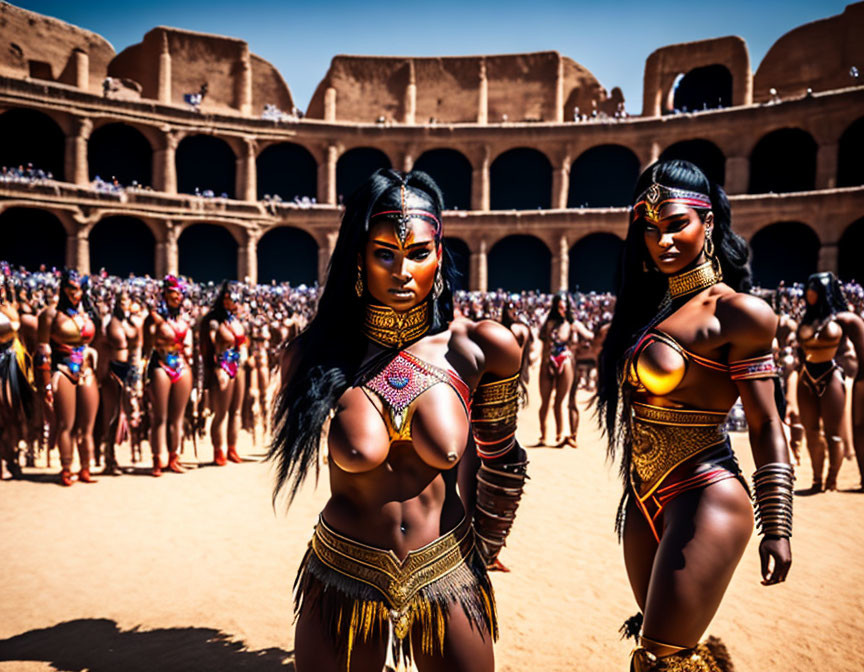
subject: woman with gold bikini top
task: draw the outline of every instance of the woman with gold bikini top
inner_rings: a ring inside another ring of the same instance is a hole
[[[494,667],[492,643],[497,633],[494,599],[485,567],[495,560],[513,521],[525,478],[525,454],[515,441],[521,349],[509,329],[493,322],[453,321],[449,257],[442,240],[440,193],[428,175],[387,170],[376,173],[348,201],[316,317],[288,348],[282,362],[283,388],[277,401],[271,456],[277,461],[278,487],[288,481],[293,495],[305,475],[317,467],[323,424],[330,422],[326,432],[330,493],[295,583],[297,619],[295,661],[298,672],[382,669],[390,640],[396,660],[412,659],[420,672],[457,669],[491,672]]]
[[[832,273],[817,273],[809,277],[805,292],[806,310],[797,331],[801,365],[799,371],[797,393],[797,408],[790,409],[790,414],[800,414],[813,470],[811,493],[818,493],[824,490],[836,490],[838,475],[843,463],[844,443],[842,427],[846,408],[846,388],[843,370],[837,361],[838,351],[845,338],[851,342],[860,362],[864,351],[864,321],[849,310],[838,281]],[[864,487],[864,434],[860,430],[854,443],[862,485]],[[826,450],[828,454],[827,478],[823,481]],[[864,380],[860,366],[857,380]]]
[[[77,441],[80,465],[78,482],[96,483],[89,473],[94,450],[93,433],[99,402],[99,392],[95,377],[96,359],[95,351],[89,346],[95,335],[95,328],[78,274],[73,270],[65,270],[61,278],[57,308],[47,308],[39,315],[39,345],[35,368],[40,369],[44,403],[54,410],[58,445],[61,457],[60,483],[65,486],[72,485],[73,442]]]
[[[230,461],[236,463],[243,462],[236,450],[241,423],[240,411],[242,407],[246,375],[244,364],[248,355],[247,339],[243,325],[236,316],[240,299],[240,284],[225,280],[209,312],[202,318],[199,334],[202,350],[202,356],[210,404],[213,414],[210,429],[214,452],[214,465],[224,466]]]
[[[143,325],[144,344],[143,349],[145,353],[150,352],[147,367],[146,392],[150,397],[151,446],[153,453],[152,476],[157,477],[162,476],[161,454],[167,449],[168,454],[167,471],[182,474],[184,470],[179,461],[179,452],[186,407],[191,395],[193,380],[190,365],[191,342],[188,323],[182,312],[184,286],[178,278],[168,274],[162,281],[162,296],[157,306],[151,309]]]
[[[677,160],[654,163],[643,173],[637,184],[615,312],[599,360],[597,399],[609,439],[610,455],[621,454],[625,487],[617,522],[631,587],[642,612],[625,623],[625,631],[640,641],[631,658],[630,671],[677,670],[699,672],[724,670],[728,654],[718,640],[699,641],[713,617],[752,532],[753,514],[749,496],[724,427],[727,413],[740,395],[750,427],[755,460],[754,489],[757,520],[765,536],[760,545],[764,584],[783,582],[790,565],[792,470],[774,397],[775,370],[771,348],[777,321],[769,305],[740,291],[748,289],[747,244],[731,231],[729,205],[724,192],[691,163]]]

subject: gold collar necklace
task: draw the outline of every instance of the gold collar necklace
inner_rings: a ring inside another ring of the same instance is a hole
[[[373,342],[387,348],[399,348],[420,338],[429,330],[430,325],[429,302],[425,300],[405,313],[398,313],[391,308],[379,305],[367,304],[363,328],[366,337]]]
[[[679,274],[668,276],[669,293],[671,300],[705,289],[722,281],[724,277],[718,263],[716,269],[713,261],[709,259],[690,270]]]

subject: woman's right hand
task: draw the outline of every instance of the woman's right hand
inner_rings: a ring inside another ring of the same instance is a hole
[[[801,417],[800,416],[797,406],[791,404],[787,404],[786,413],[784,419],[784,423],[787,425],[791,425],[795,423],[797,418]]]

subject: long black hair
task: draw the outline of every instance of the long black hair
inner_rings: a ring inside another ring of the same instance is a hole
[[[99,325],[100,321],[99,314],[92,302],[89,295],[89,284],[87,276],[81,277],[76,270],[67,268],[62,272],[59,288],[57,310],[66,313],[78,311],[78,307],[72,304],[64,290],[74,284],[78,285],[82,292],[82,296],[80,301],[80,305],[83,310],[90,318],[94,325]]]
[[[288,484],[289,505],[310,470],[314,468],[317,478],[319,446],[323,427],[344,391],[355,385],[363,374],[392,357],[392,351],[387,350],[370,362],[363,363],[367,350],[367,341],[362,330],[368,294],[358,297],[355,291],[358,271],[358,257],[363,258],[370,228],[370,217],[377,202],[390,198],[404,186],[423,197],[439,221],[443,207],[442,194],[432,178],[420,171],[406,173],[388,168],[377,171],[348,198],[316,314],[302,333],[288,346],[291,352],[292,374],[275,401],[273,436],[267,457],[276,462],[276,480],[274,502],[281,489]],[[431,311],[430,334],[446,330],[453,318],[452,290],[454,275],[452,260],[444,247],[441,258],[442,290],[437,298],[430,295]]]
[[[633,219],[631,210],[630,223],[622,255],[617,284],[615,312],[598,360],[598,377],[596,407],[601,426],[607,433],[609,459],[614,459],[617,450],[628,441],[626,421],[627,408],[619,409],[619,401],[627,405],[627,399],[622,399],[619,385],[620,367],[625,354],[656,316],[669,285],[666,276],[652,268],[653,264],[644,242],[644,225],[641,219]],[[751,286],[748,244],[731,230],[731,209],[726,194],[721,186],[709,180],[700,169],[686,160],[657,161],[647,168],[638,179],[634,192],[633,202],[653,183],[709,195],[714,217],[712,237],[723,275],[723,281],[736,291],[747,292]],[[696,209],[703,223],[709,211],[705,209]],[[629,467],[625,455],[621,467],[624,477]]]
[[[802,324],[809,324],[821,321],[838,312],[848,311],[848,304],[838,278],[832,272],[822,272],[810,275],[806,285],[806,289],[816,291],[818,295],[818,301],[814,304],[807,303],[804,315],[802,319]]]
[[[552,323],[556,327],[560,326],[565,321],[572,325],[574,321],[573,308],[573,302],[566,292],[559,292],[554,295],[551,303],[550,310],[541,328],[541,334],[545,334],[545,330],[548,324]],[[562,301],[566,301],[566,307],[564,316],[560,315],[559,311],[559,307]]]

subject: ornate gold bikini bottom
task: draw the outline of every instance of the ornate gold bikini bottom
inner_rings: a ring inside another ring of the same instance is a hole
[[[706,486],[718,481],[738,477],[740,472],[725,429],[726,413],[713,411],[674,409],[633,402],[631,463],[630,470],[630,481],[636,504],[647,520],[657,541],[661,538],[655,522],[667,503],[684,492]],[[690,461],[694,467],[680,478],[676,477],[672,483],[668,477],[675,469]]]
[[[295,581],[295,614],[298,618],[306,609],[316,609],[328,628],[335,647],[346,655],[348,670],[354,645],[360,638],[364,641],[374,636],[383,637],[392,632],[391,644],[396,661],[411,661],[411,635],[419,629],[423,653],[443,652],[448,610],[458,603],[473,625],[497,638],[497,622],[493,591],[485,568],[476,550],[471,520],[466,518],[454,529],[423,547],[409,552],[401,562],[393,551],[377,548],[351,539],[330,528],[322,517],[317,525]]]

